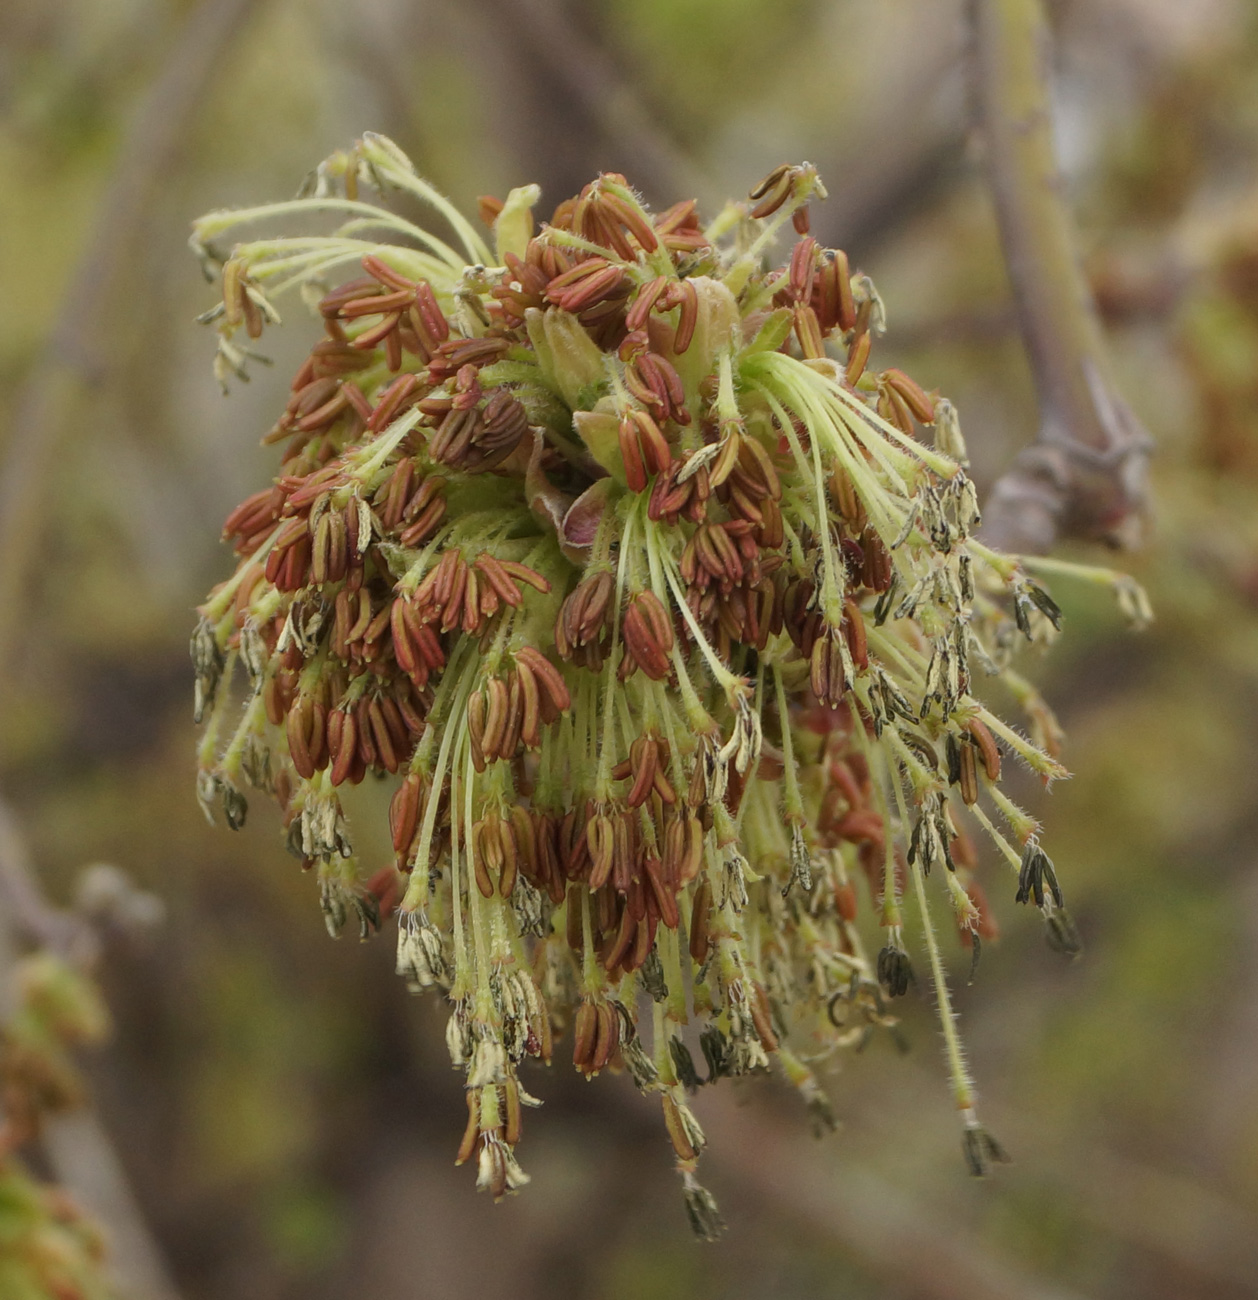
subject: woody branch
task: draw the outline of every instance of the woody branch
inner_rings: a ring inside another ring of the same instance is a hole
[[[1038,436],[994,486],[985,513],[985,539],[1007,550],[1042,553],[1067,537],[1125,545],[1136,541],[1145,507],[1150,439],[1114,384],[1099,319],[1075,246],[1074,231],[1054,153],[1049,83],[1051,44],[1040,0],[969,0],[973,43],[973,92],[981,129],[987,171],[1017,313],[1036,382],[1040,421]]]

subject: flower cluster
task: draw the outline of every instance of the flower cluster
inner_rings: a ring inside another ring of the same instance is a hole
[[[282,447],[279,475],[228,517],[239,568],[204,604],[194,641],[203,805],[242,825],[248,785],[279,800],[290,850],[317,877],[330,929],[355,918],[364,935],[397,909],[399,974],[450,999],[449,1054],[466,1075],[468,1122],[458,1154],[495,1198],[518,1187],[524,1057],[550,1061],[562,1032],[583,1075],[620,1067],[659,1101],[697,1231],[711,1236],[720,1220],[694,1169],[705,1140],[687,1096],[702,1081],[778,1066],[824,1123],[829,1108],[809,1064],[894,1022],[889,1003],[911,983],[910,932],[920,935],[939,1003],[952,1083],[975,1172],[1000,1151],[978,1124],[927,902],[931,872],[974,956],[994,926],[976,878],[975,831],[990,838],[1065,950],[1077,942],[1034,822],[1000,788],[1003,760],[1012,754],[1046,780],[1061,775],[1051,714],[1008,663],[1016,639],[1050,637],[1059,611],[1022,562],[993,552],[972,536],[979,515],[954,408],[899,370],[870,367],[885,309],[871,281],[808,234],[808,202],[825,194],[811,166],[781,167],[705,227],[690,201],[653,215],[620,175],[601,175],[535,228],[535,185],[480,205],[494,248],[379,135],[324,163],[297,200],[202,218],[192,244],[222,281],[217,373],[247,377],[249,346],[278,315],[272,300],[298,286],[324,326],[267,441]],[[388,818],[396,860],[371,874],[360,868],[341,796],[369,776],[395,783]],[[971,674],[1001,676],[1030,714],[1032,741],[980,701]],[[333,216],[332,232],[221,245],[244,223]],[[360,192],[424,202],[448,224],[458,249]],[[786,225],[798,236],[787,262],[771,269],[766,254]],[[235,664],[245,669],[243,716],[229,724]]]

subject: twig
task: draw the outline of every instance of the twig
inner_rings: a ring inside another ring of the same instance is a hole
[[[25,845],[14,818],[5,804],[0,800],[0,926],[9,945],[15,950],[18,942],[23,940],[67,955],[78,946],[82,925],[47,902],[35,880]]]
[[[0,553],[6,558],[0,569],[0,609],[18,610],[39,535],[43,490],[63,432],[77,400],[101,382],[105,364],[97,346],[108,334],[106,313],[118,274],[144,225],[144,216],[154,190],[167,174],[189,136],[189,126],[233,39],[260,0],[203,0],[184,27],[139,110],[123,144],[113,177],[96,213],[91,234],[70,277],[52,329],[15,402],[15,418],[0,461]],[[0,624],[0,681],[6,678],[23,620],[7,616]]]
[[[1060,538],[1077,537],[1123,544],[1136,540],[1146,505],[1147,464],[1152,445],[1141,424],[1118,393],[1110,375],[1102,330],[1074,244],[1073,226],[1055,161],[1048,85],[1050,42],[1039,0],[969,0],[973,37],[973,86],[982,129],[988,175],[1016,306],[1037,386],[1041,425],[1035,445],[1023,452],[995,486],[986,507],[985,538],[1009,550],[1045,552]]]

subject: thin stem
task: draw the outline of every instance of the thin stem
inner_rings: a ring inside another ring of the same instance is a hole
[[[925,888],[924,873],[920,858],[916,859],[909,865],[931,969],[953,1094],[958,1110],[971,1110],[975,1103],[975,1088],[964,1058],[964,1052],[956,1026],[956,1014],[953,1009],[941,952],[934,929]],[[893,779],[892,785],[902,825],[907,826],[903,794],[899,782]]]

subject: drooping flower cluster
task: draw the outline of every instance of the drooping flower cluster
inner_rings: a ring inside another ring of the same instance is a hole
[[[909,987],[913,930],[928,955],[969,1162],[978,1173],[999,1150],[978,1124],[927,904],[931,873],[974,955],[993,926],[975,876],[974,830],[987,834],[1064,949],[1077,942],[1034,822],[1000,789],[1003,757],[1011,753],[1047,780],[1059,775],[1052,716],[1007,662],[1015,639],[1049,636],[1059,613],[1024,565],[983,546],[955,411],[899,370],[869,366],[884,309],[871,281],[808,235],[808,201],[825,195],[812,167],[781,167],[705,228],[690,201],[653,215],[619,175],[601,175],[535,229],[536,186],[480,204],[494,247],[422,180],[392,142],[373,135],[323,165],[297,200],[201,219],[193,246],[222,277],[217,372],[245,376],[249,357],[282,289],[300,287],[324,325],[266,442],[281,446],[280,474],[227,519],[240,565],[204,604],[194,641],[203,805],[242,825],[248,785],[279,800],[290,850],[317,876],[330,929],[355,916],[364,934],[397,907],[399,971],[415,989],[437,987],[450,998],[449,1053],[467,1075],[468,1124],[459,1152],[495,1197],[518,1187],[524,1057],[549,1061],[563,1032],[579,1072],[621,1067],[660,1102],[696,1230],[711,1235],[720,1221],[694,1170],[705,1139],[687,1102],[701,1052],[708,1080],[778,1065],[823,1120],[828,1105],[808,1063],[894,1023],[888,1000]],[[393,864],[360,865],[340,796],[369,775],[392,781]],[[975,676],[1001,675],[1030,713],[1034,743],[999,719],[977,698]],[[241,224],[328,215],[340,222],[332,232],[220,245]],[[451,228],[457,249],[359,191],[428,204]],[[766,255],[785,225],[798,235],[786,264],[770,269]],[[244,716],[230,725],[235,664],[245,668]]]

